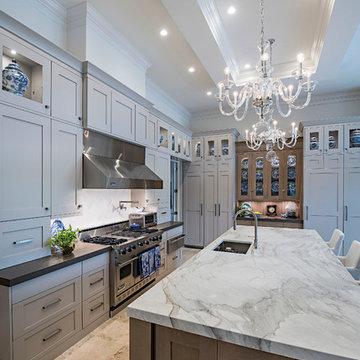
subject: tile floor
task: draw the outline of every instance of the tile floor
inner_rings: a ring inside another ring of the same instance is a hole
[[[55,360],[89,360],[93,359],[102,360],[129,360],[129,327],[128,318],[126,314],[126,308],[115,316],[107,321],[70,348]],[[198,249],[185,248],[183,251],[183,263],[187,261],[199,251]]]

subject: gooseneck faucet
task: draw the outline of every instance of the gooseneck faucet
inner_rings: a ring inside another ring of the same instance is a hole
[[[254,248],[257,249],[258,247],[258,237],[257,235],[258,221],[257,217],[253,211],[248,209],[241,209],[237,211],[234,216],[233,229],[236,230],[236,220],[239,214],[244,213],[248,213],[252,215],[254,217],[255,221],[255,231],[254,244]]]

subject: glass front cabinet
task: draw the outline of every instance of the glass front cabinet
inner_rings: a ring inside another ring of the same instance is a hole
[[[350,123],[345,125],[345,151],[349,153],[359,153],[360,151],[360,122],[356,122],[358,123]]]
[[[202,161],[204,156],[204,138],[202,137],[194,137],[192,143],[192,161]]]
[[[209,136],[205,137],[205,159],[208,160],[229,160],[233,158],[233,135],[216,135],[214,136]]]

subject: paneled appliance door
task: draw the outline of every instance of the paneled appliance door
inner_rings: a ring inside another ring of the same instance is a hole
[[[343,229],[343,169],[327,169],[325,170],[310,170],[304,174],[304,228],[317,230],[321,237],[326,241],[330,240],[333,231],[337,228],[341,230]]]
[[[345,168],[344,171],[344,230],[345,236],[344,253],[346,254],[350,247],[353,240],[357,240],[360,241],[359,231],[360,229],[360,201],[359,203],[360,195],[360,167],[358,168]]]
[[[203,173],[195,173],[193,174],[188,174],[185,178],[184,186],[185,190],[185,211],[184,213],[185,217],[184,222],[186,238],[185,242],[187,246],[188,245],[198,247],[203,247],[203,224],[204,214],[203,191]]]
[[[212,173],[205,173],[204,176],[204,222],[205,226],[204,235],[204,247],[210,243],[217,238],[218,231],[217,228],[217,214],[218,210],[217,195],[218,181],[217,176],[218,178],[217,171]]]
[[[217,219],[216,217],[217,225],[217,237],[221,235],[229,229],[232,225],[232,221],[234,210],[234,178],[233,173],[222,173],[218,173],[217,210]]]

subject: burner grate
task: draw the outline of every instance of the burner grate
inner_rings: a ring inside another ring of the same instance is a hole
[[[82,240],[82,241],[90,243],[93,243],[105,245],[118,245],[128,241],[128,239],[118,238],[106,236],[93,236],[95,237],[86,238]]]

